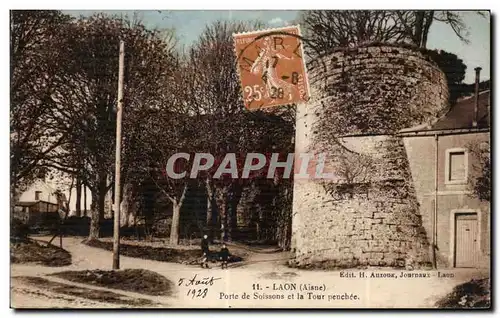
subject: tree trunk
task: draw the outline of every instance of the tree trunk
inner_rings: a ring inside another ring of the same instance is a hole
[[[180,215],[180,211],[181,205],[177,203],[173,203],[173,212],[171,228],[170,239],[170,244],[173,245],[178,245],[179,243],[179,233]]]
[[[257,216],[255,224],[256,228],[256,237],[257,241],[260,241],[262,237],[262,229],[260,215],[260,205],[257,205],[257,209],[256,207],[257,212]]]
[[[228,241],[232,241],[235,237],[237,229],[237,207],[240,201],[242,193],[242,187],[238,184],[233,184],[229,191],[231,195],[227,197],[227,201],[226,206],[228,207],[227,211]]]
[[[135,216],[138,212],[137,201],[137,194],[134,190],[132,185],[129,182],[124,188],[124,192],[122,196],[121,207],[120,211],[122,219],[121,220],[121,224],[124,226],[131,226],[134,224]]]
[[[217,235],[217,219],[218,213],[217,208],[217,204],[215,201],[215,194],[212,186],[209,181],[209,180],[206,181],[207,201],[207,225],[209,234],[209,238],[212,242]]]
[[[89,240],[96,239],[100,238],[100,223],[104,218],[104,212],[106,189],[106,174],[101,173],[99,176],[98,189],[97,193],[94,191],[92,191],[91,216],[91,223],[89,233]]]
[[[257,209],[256,209],[258,214],[257,229],[257,238],[260,242],[260,240],[265,240],[265,228],[266,226],[265,221],[263,215],[264,215],[263,210],[263,208],[261,204],[257,204]]]
[[[207,205],[207,226],[211,232],[211,230],[213,217],[213,207],[214,209],[213,202],[213,190],[210,183],[208,179],[206,181]]]
[[[15,214],[15,204],[19,201],[20,197],[22,194],[22,192],[19,186],[22,183],[20,182],[17,174],[17,168],[12,168],[16,170],[11,171],[12,175],[11,174],[10,195],[10,205],[11,221]],[[15,167],[19,167],[16,164]]]
[[[215,211],[215,205],[213,201],[213,197],[209,195],[207,195],[207,218],[206,222],[207,230],[207,234],[211,243],[213,243],[213,241],[216,236],[216,224],[217,216]]]
[[[187,183],[183,189],[182,195],[181,196],[179,200],[172,200],[173,206],[173,212],[171,228],[170,237],[170,244],[173,245],[178,245],[179,243],[179,239],[180,217],[180,211],[184,201],[188,187]]]
[[[96,192],[92,192],[92,201],[90,210],[91,216],[91,220],[88,239],[90,240],[97,239],[99,238],[100,226],[99,227],[100,215],[99,210],[97,206],[98,198],[97,194],[94,193]]]
[[[234,231],[233,223],[235,218],[234,215],[233,207],[231,203],[232,200],[228,200],[225,204],[226,208],[226,213],[227,233],[227,241],[232,243]]]
[[[84,204],[84,211],[83,215],[86,216],[87,216],[87,187],[84,182],[83,187]]]
[[[73,176],[71,179],[71,183],[69,187],[69,194],[67,199],[66,204],[64,207],[65,213],[66,213],[65,218],[69,216],[70,210],[70,205],[72,197],[72,190],[75,182],[75,178]]]
[[[420,45],[421,48],[426,48],[426,47],[428,36],[429,31],[433,21],[434,21],[434,11],[428,11],[425,20],[422,32],[422,39]]]
[[[207,195],[207,211],[206,224],[209,229],[210,233],[211,231],[212,226],[213,210],[212,199],[210,195]]]
[[[217,194],[217,208],[219,212],[220,220],[220,237],[221,241],[225,241],[227,238],[227,230],[228,226],[227,219],[228,209],[228,205],[227,194],[228,190],[227,186],[223,186],[223,188],[222,189],[218,189]]]
[[[82,184],[81,180],[79,176],[77,176],[76,181],[76,206],[75,210],[76,212],[76,216],[79,217],[81,216],[81,206],[82,188]]]
[[[414,38],[415,44],[419,46],[420,47],[422,47],[422,33],[424,25],[425,12],[423,11],[414,11],[415,17]]]
[[[12,220],[15,214],[15,205],[17,201],[17,190],[16,185],[14,182],[10,187],[10,211],[11,215],[10,216],[11,220]]]
[[[100,220],[103,220],[104,218],[105,211],[106,195],[108,191],[107,190],[107,181],[105,176],[105,174],[103,179],[102,177],[99,183],[98,205],[98,207]]]

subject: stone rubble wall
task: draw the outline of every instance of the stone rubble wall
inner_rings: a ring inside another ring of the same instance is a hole
[[[309,180],[296,181],[294,189],[294,201],[293,238],[295,250],[295,265],[302,267],[336,267],[345,268],[361,266],[383,266],[402,267],[411,263],[415,265],[426,265],[429,261],[427,236],[423,227],[418,204],[409,173],[406,154],[399,138],[390,136],[371,136],[344,138],[344,145],[352,149],[358,147],[369,149],[374,161],[374,165],[369,184],[353,194],[333,194],[329,191],[328,182]]]
[[[408,48],[389,46],[369,46],[335,52],[310,65],[309,71],[312,99],[305,105],[298,105],[296,128],[296,153],[307,152],[327,152],[331,168],[338,168],[340,155],[348,152],[370,158],[370,166],[364,178],[348,182],[339,175],[330,180],[295,180],[293,201],[292,248],[295,252],[294,265],[301,267],[334,267],[345,268],[361,266],[423,266],[429,264],[429,244],[428,236],[423,227],[420,209],[415,193],[407,156],[402,140],[393,133],[401,129],[431,122],[447,110],[448,91],[445,76],[438,67],[419,52]],[[370,112],[366,123],[355,118],[364,111]],[[333,128],[317,124],[326,121],[337,121]],[[387,112],[394,116],[386,116]]]
[[[429,123],[446,112],[448,108],[448,98],[449,94],[446,78],[444,74],[435,63],[418,51],[407,48],[392,46],[377,46],[353,48],[336,52],[310,63],[308,72],[310,85],[316,89],[309,104],[322,105],[322,113],[327,113],[328,117],[344,124],[339,129],[338,134],[369,134],[392,133],[404,128],[412,127],[424,123]],[[365,112],[370,112],[370,117],[362,123],[353,120],[357,116],[362,117]]]

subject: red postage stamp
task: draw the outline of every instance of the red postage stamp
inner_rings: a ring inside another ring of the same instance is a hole
[[[234,34],[235,50],[237,57],[237,65],[239,73],[245,107],[250,110],[303,102],[309,99],[310,93],[304,58],[299,26],[289,26],[289,27]]]

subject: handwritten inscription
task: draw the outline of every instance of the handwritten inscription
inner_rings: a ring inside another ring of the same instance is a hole
[[[180,278],[178,282],[178,286],[180,286],[184,284],[185,287],[194,286],[204,285],[205,286],[213,286],[215,281],[222,279],[219,277],[215,277],[211,276],[207,277],[200,277],[200,279],[196,273],[192,278],[188,279],[184,278]]]
[[[199,277],[197,273],[193,277],[189,278],[180,278],[178,281],[178,286],[185,287],[189,287],[186,294],[189,297],[193,299],[198,298],[204,298],[208,295],[209,291],[209,287],[214,285],[215,281],[220,280],[220,277],[206,276],[208,277]]]

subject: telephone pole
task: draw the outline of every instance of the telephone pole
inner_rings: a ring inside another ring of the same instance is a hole
[[[119,260],[120,220],[120,179],[121,157],[121,126],[122,122],[123,100],[124,57],[124,41],[121,39],[119,50],[119,64],[118,85],[117,108],[116,138],[115,180],[114,213],[113,258],[113,269],[115,270],[120,268]]]

